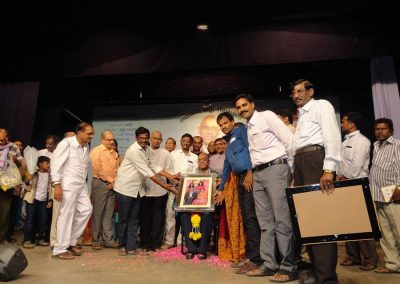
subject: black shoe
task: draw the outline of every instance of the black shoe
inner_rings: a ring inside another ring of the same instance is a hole
[[[189,260],[194,258],[195,254],[196,253],[188,252],[186,254],[186,259],[188,259]]]
[[[203,260],[207,259],[207,253],[202,254],[204,253],[199,253],[197,257],[199,260]]]
[[[313,266],[312,263],[307,262],[303,261],[299,261],[297,264],[297,269],[300,270],[311,270]]]

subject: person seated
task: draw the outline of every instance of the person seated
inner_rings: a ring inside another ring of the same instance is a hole
[[[201,213],[182,212],[181,215],[181,221],[186,247],[187,245],[186,259],[193,259],[196,254],[198,254],[198,259],[203,260],[207,258],[207,250],[213,226],[213,221],[212,214],[207,212]],[[200,153],[198,159],[198,167],[196,171],[197,174],[205,174],[209,175],[214,174],[218,175],[218,173],[209,168],[209,155],[205,153]],[[208,196],[207,188],[204,184],[204,181],[200,181],[196,189],[199,192],[196,199],[191,203],[194,205],[200,205],[207,204]]]

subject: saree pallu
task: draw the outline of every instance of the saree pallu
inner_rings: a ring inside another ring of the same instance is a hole
[[[245,236],[242,219],[241,211],[239,205],[239,197],[237,188],[238,178],[232,172],[224,187],[224,204],[221,209],[220,216],[219,228],[218,251],[218,255],[222,260],[226,260],[238,263],[241,259],[245,258]]]

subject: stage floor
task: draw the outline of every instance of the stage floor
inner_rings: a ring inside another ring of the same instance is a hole
[[[160,284],[165,283],[206,284],[218,283],[241,284],[250,283],[254,284],[261,283],[274,283],[269,281],[267,277],[248,277],[244,275],[238,275],[233,273],[228,263],[222,263],[214,257],[204,261],[189,261],[179,256],[178,250],[175,257],[164,257],[159,254],[146,256],[133,256],[119,257],[115,249],[104,249],[100,251],[95,251],[90,247],[84,247],[84,254],[71,261],[60,260],[52,258],[50,254],[50,247],[36,247],[30,250],[22,249],[30,262],[27,268],[13,283],[24,283],[75,284],[82,283],[86,284],[111,283],[133,283]],[[400,283],[400,274],[378,274],[372,271],[366,272],[361,271],[358,266],[344,267],[338,265],[337,270],[341,284],[367,284],[372,283],[389,284]],[[339,261],[344,257],[344,244],[339,244]],[[380,264],[383,264],[383,253],[379,246]],[[298,280],[290,283],[300,283]]]

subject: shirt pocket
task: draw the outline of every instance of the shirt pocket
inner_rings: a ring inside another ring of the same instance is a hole
[[[262,133],[258,132],[254,133],[253,133],[251,137],[252,143],[252,144],[258,148],[264,148],[266,144],[264,141]]]
[[[311,135],[309,134],[313,133],[313,129],[315,128],[315,122],[311,120],[306,120],[301,123],[301,127],[299,129],[299,137],[304,138],[310,137]]]
[[[344,151],[343,152],[343,156],[342,158],[347,161],[351,162],[353,159],[354,152],[353,148],[345,147]]]

